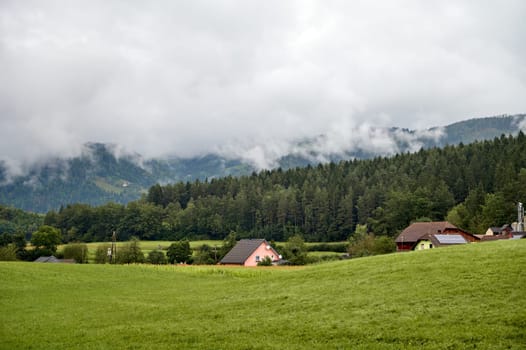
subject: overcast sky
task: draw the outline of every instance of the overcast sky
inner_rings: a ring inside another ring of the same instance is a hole
[[[335,139],[353,138],[353,131],[369,126],[399,126],[413,129],[444,125],[467,118],[526,112],[526,1],[285,1],[212,1],[110,1],[0,0],[0,159],[13,166],[51,155],[74,155],[86,141],[112,142],[149,157],[170,154],[189,156],[216,150],[258,152],[257,145],[279,145],[292,139],[321,134],[333,135]]]

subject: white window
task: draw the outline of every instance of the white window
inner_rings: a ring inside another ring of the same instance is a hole
[[[260,256],[256,256],[255,258],[256,262],[259,262],[260,260]]]

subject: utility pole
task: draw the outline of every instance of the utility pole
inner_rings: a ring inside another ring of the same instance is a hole
[[[110,263],[116,264],[116,233],[117,232],[113,231],[112,238],[112,244],[111,251],[112,249],[111,259]]]
[[[524,231],[524,208],[523,203],[519,202],[518,205],[518,214],[517,227],[517,231],[520,232]]]

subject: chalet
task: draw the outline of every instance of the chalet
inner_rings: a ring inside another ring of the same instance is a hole
[[[229,265],[255,266],[267,257],[270,257],[273,263],[280,261],[281,257],[274,248],[273,249],[265,239],[242,239],[230,250],[220,262],[220,264]]]
[[[440,222],[420,222],[414,223],[402,231],[395,241],[397,246],[397,251],[404,251],[426,249],[448,245],[457,244],[463,244],[477,241],[480,239],[446,221]]]

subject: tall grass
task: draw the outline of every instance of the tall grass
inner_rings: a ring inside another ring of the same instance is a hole
[[[526,343],[526,300],[523,293],[526,283],[526,240],[496,242],[342,261],[296,269],[197,267],[140,265],[62,265],[8,262],[0,263],[0,349],[402,349],[450,349],[465,348],[494,349],[523,348]]]

